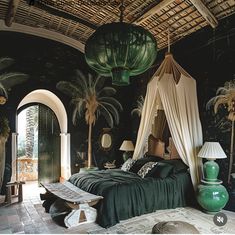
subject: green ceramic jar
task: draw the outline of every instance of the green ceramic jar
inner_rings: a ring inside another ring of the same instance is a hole
[[[214,214],[218,212],[222,209],[223,209],[226,204],[228,201],[229,196],[227,191],[225,187],[219,183],[217,181],[217,185],[215,182],[215,184],[209,183],[211,184],[204,183],[206,184],[200,184],[198,187],[197,200],[198,202],[205,211],[207,213]]]

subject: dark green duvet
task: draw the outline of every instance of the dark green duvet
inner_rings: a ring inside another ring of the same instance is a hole
[[[153,212],[160,209],[174,208],[189,205],[189,199],[194,194],[189,174],[188,172],[180,173],[171,176],[164,179],[156,178],[142,178],[135,173],[123,171],[119,169],[113,170],[105,170],[80,174],[75,174],[70,177],[69,181],[83,190],[97,195],[101,195],[104,197],[96,206],[98,215],[97,218],[97,223],[106,228],[114,225],[122,220],[143,214]]]

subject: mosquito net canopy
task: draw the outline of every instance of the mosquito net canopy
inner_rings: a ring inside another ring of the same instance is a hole
[[[192,182],[195,189],[199,182],[201,171],[201,162],[197,155],[199,149],[202,145],[202,132],[201,123],[199,117],[196,86],[196,82],[173,58],[172,54],[168,53],[159,68],[155,73],[148,84],[141,117],[141,120],[138,132],[136,145],[133,157],[135,159],[142,158],[147,150],[147,146],[148,138],[151,133],[151,128],[153,120],[157,114],[157,110],[163,108],[164,110],[173,141],[178,152],[184,163],[189,166]]]

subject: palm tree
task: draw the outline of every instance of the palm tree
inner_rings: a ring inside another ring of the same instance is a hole
[[[26,140],[25,149],[26,157],[33,158],[34,143],[35,135],[35,130],[37,130],[38,126],[38,106],[34,105],[35,106],[30,106],[30,107],[26,109]]]
[[[214,113],[216,114],[219,108],[223,107],[227,109],[228,113],[227,119],[232,122],[231,123],[231,131],[230,150],[229,168],[228,177],[228,183],[230,183],[231,174],[232,170],[233,162],[234,142],[234,130],[235,112],[235,80],[227,81],[224,85],[224,87],[220,87],[217,89],[216,96],[209,100],[206,106],[208,108],[207,109],[213,105],[214,105]]]
[[[117,92],[113,87],[104,86],[105,78],[99,76],[95,78],[89,73],[87,79],[81,71],[76,70],[76,75],[74,79],[70,82],[66,81],[61,81],[57,83],[56,87],[62,92],[68,95],[72,98],[71,102],[74,106],[72,121],[75,126],[78,117],[82,117],[85,111],[85,120],[88,126],[89,124],[88,141],[88,168],[91,168],[92,164],[92,146],[91,142],[92,132],[92,126],[94,126],[96,121],[100,115],[103,115],[109,126],[112,128],[114,124],[119,124],[119,113],[122,109],[122,105],[112,96]]]
[[[0,114],[0,191],[1,191],[3,180],[5,168],[5,144],[9,135],[10,132],[9,123],[8,119],[1,113]]]
[[[140,117],[142,113],[144,102],[144,98],[142,95],[138,98],[137,103],[137,107],[136,107],[131,111],[131,115],[135,114],[135,113]]]
[[[0,74],[0,105],[1,105],[5,104],[8,98],[8,96],[7,91],[12,87],[27,80],[28,76],[27,74],[16,72],[12,72],[10,73],[6,73]],[[7,57],[3,57],[5,58],[0,58],[0,71],[2,71],[14,63],[14,59]]]

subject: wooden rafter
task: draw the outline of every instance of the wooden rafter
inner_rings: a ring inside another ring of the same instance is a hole
[[[5,21],[5,25],[9,27],[11,26],[14,20],[17,10],[18,6],[20,2],[20,0],[10,0],[8,6],[7,15],[6,13]]]
[[[204,4],[201,0],[189,0],[195,7],[198,11],[211,26],[213,28],[217,27],[218,23],[217,19],[215,17],[211,12]]]
[[[37,2],[34,3],[34,7],[36,7],[49,13],[55,16],[62,17],[65,19],[74,21],[82,24],[92,29],[97,29],[97,26],[92,23],[78,17],[64,11],[56,9],[56,8],[51,6],[45,5],[37,1]]]
[[[175,0],[163,0],[146,12],[133,22],[133,23],[140,24],[144,21],[145,21],[157,12],[160,11],[167,6],[173,2]]]

